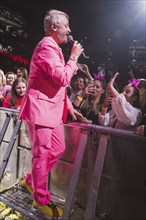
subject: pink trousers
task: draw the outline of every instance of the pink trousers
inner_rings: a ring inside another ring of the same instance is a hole
[[[32,146],[32,168],[31,172],[27,173],[26,176],[26,181],[33,189],[33,195],[35,200],[38,204],[43,205],[48,204],[50,201],[50,193],[48,189],[48,175],[50,171],[52,168],[62,155],[65,149],[64,130],[63,126],[61,123],[58,127],[54,128],[45,127],[29,123],[30,122],[25,122],[29,135]]]

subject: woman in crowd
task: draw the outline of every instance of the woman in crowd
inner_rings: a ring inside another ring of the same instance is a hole
[[[105,100],[106,96],[106,84],[104,78],[104,77],[99,74],[97,76],[96,74],[96,79],[90,82],[86,88],[78,95],[73,103],[73,106],[81,112],[84,117],[85,117],[84,122],[91,124],[91,123],[95,124],[99,124],[98,119],[98,113],[101,109]]]
[[[6,73],[6,81],[7,85],[8,85],[12,86],[14,81],[15,81],[16,77],[16,74],[14,72],[10,71]]]
[[[140,94],[140,99],[142,114],[142,119],[140,124],[141,125],[136,128],[136,133],[142,136],[146,136],[146,79],[142,78],[138,80],[140,80],[140,82],[138,88],[139,88]]]
[[[129,84],[124,87],[122,93],[119,93],[115,88],[113,84],[114,84],[116,78],[119,73],[116,73],[111,79],[109,83],[108,84],[108,88],[111,94],[112,98],[112,108],[108,113],[107,110],[107,105],[104,106],[98,114],[99,118],[100,125],[104,125],[113,127],[121,129],[125,129],[132,130],[137,126],[139,125],[142,117],[142,113],[140,109],[140,96],[138,86],[138,82],[133,81],[129,82]]]
[[[27,83],[25,79],[23,78],[19,78],[15,80],[12,86],[11,92],[8,94],[3,103],[3,107],[6,108],[11,108],[19,110],[18,109],[20,108],[22,100],[26,91],[27,85]]]
[[[11,90],[11,86],[10,85],[6,85],[6,78],[3,71],[0,69],[0,107],[2,107],[3,103],[4,100],[7,95],[10,91]]]
[[[70,90],[70,93],[69,98],[72,103],[73,103],[76,97],[76,96],[80,95],[80,94],[86,86],[87,84],[87,82],[85,76],[81,73],[77,73],[77,75],[76,75],[72,78],[71,87],[67,88],[68,93],[68,95]]]
[[[17,77],[17,78],[21,78],[22,76],[27,82],[28,78],[28,73],[27,69],[23,67],[19,67],[19,69],[18,67],[16,71]]]
[[[87,85],[87,82],[92,80],[94,79],[91,75],[89,71],[88,65],[84,64],[77,63],[77,65],[79,69],[77,75],[76,75],[73,77],[72,78],[70,87],[67,88],[68,95],[71,102],[73,103],[77,95],[81,95],[80,94]]]
[[[137,80],[140,82],[138,86],[140,94],[140,98],[141,110],[143,115],[146,114],[146,79],[142,78]]]
[[[146,114],[144,114],[141,122],[141,125],[139,126],[135,129],[136,133],[142,136],[146,136]]]

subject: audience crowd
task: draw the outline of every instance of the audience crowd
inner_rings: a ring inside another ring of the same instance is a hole
[[[136,79],[132,70],[128,72],[129,76],[129,79],[126,86],[125,84],[121,91],[119,91],[120,86],[118,79],[119,72],[113,73],[108,81],[107,80],[106,73],[104,68],[97,68],[97,73],[90,73],[89,68],[86,64],[77,64],[79,69],[78,68],[77,74],[73,76],[71,81],[67,88],[67,94],[70,101],[75,109],[80,112],[83,116],[82,123],[93,124],[104,126],[108,126],[114,128],[132,130],[138,134],[144,136],[146,135],[146,128],[145,130],[146,122],[146,79],[142,78]],[[15,72],[11,71],[11,70],[6,73],[5,74],[1,68],[0,71],[0,107],[16,109],[19,110],[22,100],[27,88],[27,84],[29,73],[25,67],[18,67]],[[68,120],[72,120],[72,118],[68,117]]]

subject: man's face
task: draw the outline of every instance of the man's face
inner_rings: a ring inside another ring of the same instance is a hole
[[[59,44],[64,44],[68,43],[68,39],[67,37],[70,33],[71,31],[69,27],[69,22],[66,16],[62,15],[61,17],[60,15],[59,23],[56,27],[55,38],[56,38],[56,42]]]

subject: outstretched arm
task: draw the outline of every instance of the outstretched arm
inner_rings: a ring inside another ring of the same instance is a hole
[[[113,98],[117,97],[119,94],[119,92],[115,89],[114,84],[115,80],[119,73],[117,73],[119,72],[115,73],[113,77],[112,77],[110,81],[107,85],[108,89],[109,89],[111,94]]]
[[[83,65],[83,69],[81,70],[84,74],[85,72],[85,74],[89,81],[91,80],[95,80],[94,79],[91,75],[89,71],[89,69],[87,65],[85,64],[81,64]]]

